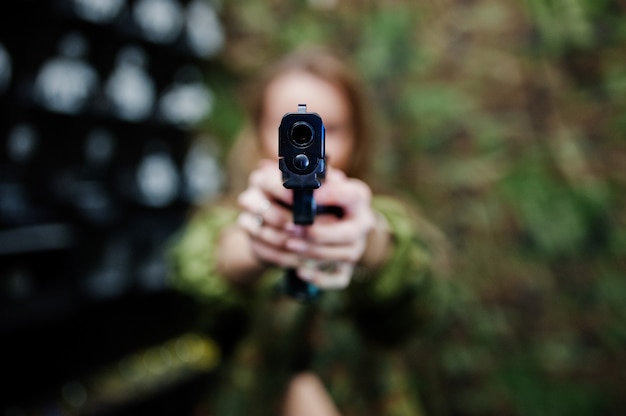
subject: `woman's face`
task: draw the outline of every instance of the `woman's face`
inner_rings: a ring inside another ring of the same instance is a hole
[[[348,100],[339,86],[326,81],[306,72],[298,72],[294,71],[278,76],[267,86],[263,106],[264,110],[261,120],[261,146],[265,157],[274,159],[278,157],[278,130],[282,117],[289,112],[297,112],[297,106],[302,103],[307,105],[307,111],[318,113],[322,118],[326,131],[326,155],[329,165],[344,170],[348,168],[355,141],[351,110]]]

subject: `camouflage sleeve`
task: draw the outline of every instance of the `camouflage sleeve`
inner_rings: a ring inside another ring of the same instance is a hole
[[[377,270],[358,269],[350,289],[350,301],[353,313],[365,331],[375,338],[393,342],[404,338],[434,318],[442,308],[442,288],[445,281],[441,276],[444,262],[445,248],[441,234],[409,205],[391,197],[376,197],[373,201],[373,207],[388,223],[393,243],[393,249],[390,257],[384,266]]]
[[[169,253],[170,279],[173,287],[192,296],[203,303],[212,305],[233,306],[241,302],[240,294],[219,275],[216,270],[217,258],[217,246],[220,233],[228,226],[232,225],[236,221],[237,211],[231,208],[219,206],[213,206],[208,209],[197,213],[193,216],[173,241]]]
[[[382,269],[371,273],[367,278],[371,291],[370,295],[378,299],[385,299],[394,298],[407,289],[416,289],[424,285],[424,281],[431,272],[432,262],[432,248],[428,246],[421,229],[419,218],[410,208],[395,199],[386,197],[374,198],[373,205],[374,210],[384,217],[389,226],[393,244],[393,250],[390,258]]]

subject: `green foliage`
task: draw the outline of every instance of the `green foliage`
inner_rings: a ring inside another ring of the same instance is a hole
[[[304,43],[323,43],[340,51],[359,69],[373,91],[386,128],[385,138],[395,151],[380,162],[390,184],[399,184],[423,205],[424,212],[446,232],[455,250],[452,278],[457,289],[452,295],[455,307],[443,328],[416,350],[415,360],[425,367],[422,396],[433,414],[570,415],[620,414],[626,404],[622,390],[626,380],[626,169],[626,7],[619,1],[569,0],[381,1],[224,1],[223,9],[230,40],[223,57],[224,70],[232,72],[218,87],[218,114],[211,121],[212,129],[229,140],[243,120],[238,103],[239,82],[282,53]]]
[[[503,183],[508,199],[510,199],[513,213],[518,216],[518,223],[524,227],[533,246],[532,249],[540,255],[545,255],[547,259],[554,258],[560,255],[575,255],[585,250],[586,244],[592,237],[588,235],[592,231],[593,212],[588,209],[582,197],[569,190],[566,184],[560,183],[551,178],[544,172],[529,172],[515,173]]]

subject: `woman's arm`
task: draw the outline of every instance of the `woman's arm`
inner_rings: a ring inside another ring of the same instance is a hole
[[[240,286],[247,286],[253,283],[258,277],[262,275],[269,265],[254,254],[251,247],[249,234],[238,224],[234,224],[225,228],[218,238],[216,261],[216,270],[217,274],[231,283]]]

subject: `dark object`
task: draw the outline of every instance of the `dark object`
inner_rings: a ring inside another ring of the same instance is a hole
[[[325,129],[321,117],[315,113],[307,113],[305,104],[298,104],[298,113],[287,113],[282,119],[279,129],[279,167],[282,172],[284,187],[294,190],[292,210],[295,224],[302,225],[312,225],[317,210],[313,194],[314,190],[320,187],[326,173],[325,148]],[[319,295],[319,288],[300,279],[294,269],[288,269],[283,284],[283,292],[301,301],[307,302],[316,299]]]
[[[138,367],[139,379],[124,364],[128,357],[142,356],[145,351],[155,351],[197,329],[198,305],[169,285],[167,255],[172,236],[184,223],[203,187],[191,182],[203,173],[202,164],[188,162],[195,150],[196,126],[189,122],[201,112],[210,116],[201,96],[181,73],[200,71],[208,76],[214,71],[209,50],[197,51],[190,42],[199,24],[202,38],[218,47],[219,40],[206,32],[221,34],[222,27],[211,1],[170,0],[167,7],[180,13],[157,17],[158,28],[171,28],[170,22],[182,24],[176,38],[157,42],[147,36],[139,21],[151,20],[165,2],[109,0],[0,2],[0,233],[0,338],[3,342],[0,366],[4,382],[0,402],[0,414],[71,414],[109,416],[140,414],[189,414],[212,369],[187,372],[189,362],[183,360],[181,368],[172,365],[178,359],[171,353],[162,372],[144,371],[148,361]],[[191,116],[179,104],[174,115],[166,114],[172,87],[183,85],[195,104]],[[102,373],[114,380],[113,384],[99,382]],[[150,15],[138,20],[140,9]]]
[[[293,211],[295,224],[304,225],[309,225],[314,222],[315,210],[315,202],[313,196],[313,191],[321,186],[321,182],[324,178],[326,170],[325,159],[325,130],[321,117],[315,113],[306,113],[306,104],[298,104],[298,113],[288,113],[283,117],[279,129],[279,167],[283,175],[283,186],[294,191]]]

